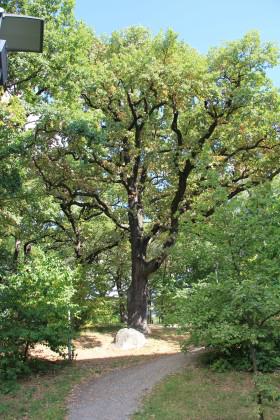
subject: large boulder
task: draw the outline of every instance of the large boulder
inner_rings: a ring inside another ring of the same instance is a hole
[[[124,328],[120,330],[119,330],[116,336],[115,343],[116,347],[120,348],[125,350],[130,349],[140,348],[144,346],[146,341],[144,334],[132,328]]]

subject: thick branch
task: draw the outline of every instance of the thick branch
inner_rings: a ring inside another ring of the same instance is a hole
[[[106,245],[102,247],[97,250],[96,250],[91,253],[85,258],[85,262],[89,263],[93,263],[96,258],[102,253],[108,250],[112,249],[117,246],[118,246],[121,240],[122,239],[118,239],[118,240],[108,245]]]

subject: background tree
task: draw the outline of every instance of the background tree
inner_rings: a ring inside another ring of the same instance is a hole
[[[83,81],[82,74],[86,69],[85,59],[91,48],[92,33],[81,23],[76,22],[73,11],[74,2],[70,0],[60,0],[4,1],[0,4],[7,12],[39,16],[46,19],[45,29],[44,54],[36,54],[14,53],[9,54],[9,80],[5,90],[1,88],[0,147],[1,163],[0,167],[1,181],[0,191],[1,209],[1,217],[4,224],[4,243],[12,234],[16,244],[14,253],[17,257],[20,237],[25,236],[26,241],[37,239],[41,234],[45,235],[44,228],[41,223],[43,219],[32,224],[33,232],[30,238],[24,230],[38,212],[38,198],[42,199],[42,192],[34,176],[34,172],[30,166],[30,156],[29,152],[34,140],[35,123],[49,102],[61,100],[65,105],[68,98],[70,104],[73,99],[77,97],[77,80]],[[31,196],[35,197],[32,210]],[[40,235],[35,232],[36,228],[41,230]],[[50,202],[44,206],[51,207]],[[28,195],[28,205],[26,201]],[[22,222],[24,216],[26,220]]]
[[[59,351],[66,345],[69,338],[68,310],[73,306],[72,270],[67,267],[51,252],[48,258],[43,255],[58,239],[54,226],[47,222],[59,216],[60,208],[50,196],[46,195],[39,178],[32,167],[30,152],[36,138],[36,122],[49,106],[51,101],[54,110],[55,106],[69,106],[77,102],[81,86],[83,75],[87,68],[85,63],[92,46],[92,33],[85,25],[76,21],[73,12],[74,2],[70,0],[60,1],[22,0],[24,1],[4,1],[0,4],[8,12],[39,16],[45,18],[46,24],[45,31],[44,54],[39,55],[21,53],[9,54],[9,80],[5,89],[1,88],[0,135],[0,208],[1,230],[0,250],[1,254],[0,279],[1,306],[0,311],[1,324],[0,341],[0,370],[13,377],[23,369],[28,349],[38,342],[45,342],[54,350]],[[33,244],[41,244],[41,250],[38,246],[30,262],[27,257]],[[40,261],[34,262],[40,251]],[[65,251],[63,258],[68,257]]]
[[[195,224],[187,218],[182,217],[180,231],[176,242],[164,263],[151,279],[150,288],[152,293],[153,309],[160,322],[164,324],[177,324],[177,316],[174,320],[172,315],[176,314],[177,308],[175,297],[179,291],[183,291],[188,287],[195,284],[204,279],[211,273],[217,273],[219,266],[216,249],[211,242],[207,242],[204,236],[199,233],[201,228],[195,229]]]

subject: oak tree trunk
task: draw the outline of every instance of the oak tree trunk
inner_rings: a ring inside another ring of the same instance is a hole
[[[132,264],[131,277],[131,284],[128,290],[128,326],[144,333],[149,333],[147,317],[148,313],[148,283],[149,273],[148,273],[145,260],[146,256],[146,250],[142,238],[137,235],[132,237],[131,244]]]
[[[149,333],[147,318],[148,298],[148,290],[147,286],[148,278],[144,274],[142,270],[137,267],[138,269],[133,273],[132,277],[132,281],[128,291],[128,326],[132,328],[136,329],[144,333]]]
[[[145,242],[144,227],[144,218],[143,207],[141,203],[141,198],[137,189],[134,185],[130,194],[128,202],[129,210],[130,239],[131,249],[131,283],[128,292],[127,300],[128,318],[128,326],[138,330],[143,333],[149,333],[147,318],[148,298],[148,290],[147,285],[149,273],[148,273],[146,265],[146,254],[147,246]]]

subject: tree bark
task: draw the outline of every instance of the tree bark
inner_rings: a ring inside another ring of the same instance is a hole
[[[128,326],[132,328],[136,329],[143,333],[149,333],[147,318],[148,298],[148,286],[147,288],[148,276],[143,272],[142,265],[140,261],[134,261],[133,268],[132,277],[132,281],[130,286],[128,290]]]
[[[134,184],[130,191],[128,203],[129,209],[130,240],[131,246],[131,284],[128,290],[127,304],[128,310],[128,326],[138,330],[143,333],[149,333],[147,318],[148,298],[148,290],[147,285],[149,274],[147,267],[146,258],[147,244],[145,240],[144,227],[144,216],[143,207],[141,201],[141,195]]]

